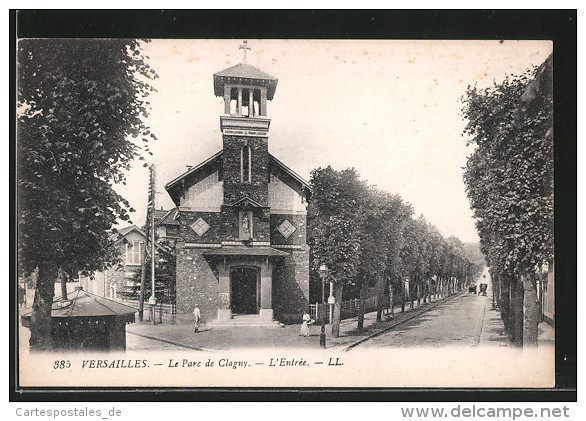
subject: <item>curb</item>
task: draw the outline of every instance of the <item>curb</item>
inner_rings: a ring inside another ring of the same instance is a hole
[[[409,316],[402,320],[398,321],[391,325],[377,332],[359,340],[351,344],[344,348],[344,352],[350,351],[361,344],[373,338],[383,334],[400,325],[404,323],[414,319],[419,316],[463,294],[465,293],[462,290],[461,292],[446,298],[439,302],[432,303],[428,306],[421,310]]]
[[[479,345],[484,327],[484,322],[486,318],[487,307],[488,299],[484,302],[482,310],[480,314],[480,320],[475,323],[475,328],[477,333],[475,335],[470,342],[471,347],[475,347]]]
[[[127,334],[130,334],[141,337],[166,343],[176,346],[188,349],[199,351],[208,352],[212,352],[212,350],[205,348],[192,346],[188,345],[178,342],[166,339],[164,339],[153,336],[140,333],[133,332],[127,331]]]

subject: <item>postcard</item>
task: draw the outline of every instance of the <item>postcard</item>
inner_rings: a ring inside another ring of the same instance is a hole
[[[381,388],[549,388],[555,386],[555,269],[553,263],[553,155],[552,42],[548,40],[332,40],[303,39],[44,39],[18,39],[18,175],[19,257],[18,378],[20,387],[89,387],[208,388],[212,387]]]

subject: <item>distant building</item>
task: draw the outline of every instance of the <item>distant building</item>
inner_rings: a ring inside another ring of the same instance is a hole
[[[177,223],[178,235],[176,247],[176,287],[178,313],[190,313],[195,303],[199,304],[204,320],[225,324],[235,323],[235,319],[248,320],[251,324],[270,325],[276,321],[300,321],[303,310],[308,308],[309,288],[309,248],[307,244],[307,206],[311,193],[309,184],[283,163],[269,153],[268,146],[270,120],[267,116],[267,102],[273,99],[278,79],[244,62],[214,74],[214,95],[224,98],[224,114],[220,116],[223,149],[167,184],[166,188],[177,207],[175,214],[167,216],[164,221],[175,221],[166,225],[167,237],[175,232],[168,229]]]
[[[550,324],[551,326],[555,327],[555,278],[554,273],[555,264],[553,263],[547,266],[547,272],[543,273],[541,277],[537,279],[539,283],[538,287],[538,291],[541,304],[542,316],[543,320]]]
[[[137,274],[139,274],[145,250],[145,232],[136,226],[132,225],[119,230],[115,235],[114,245],[117,249],[121,258],[122,262],[101,272],[95,272],[93,277],[80,277],[80,284],[83,289],[95,295],[113,299],[124,298],[124,294],[128,294],[137,287]]]
[[[156,239],[174,243],[179,237],[179,228],[180,224],[177,220],[178,214],[178,210],[175,208],[167,211],[162,209],[155,211]]]

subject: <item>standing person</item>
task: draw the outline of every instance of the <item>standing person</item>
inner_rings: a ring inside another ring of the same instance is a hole
[[[300,335],[305,336],[305,337],[309,336],[309,329],[308,324],[311,320],[311,318],[307,311],[304,311],[301,328]]]
[[[200,327],[201,315],[199,307],[198,309],[198,304],[195,304],[195,307],[193,313],[195,320],[195,322],[194,333],[198,333],[199,327]]]

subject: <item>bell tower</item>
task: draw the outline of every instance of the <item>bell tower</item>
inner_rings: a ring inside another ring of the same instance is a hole
[[[231,134],[246,136],[268,136],[270,120],[267,116],[267,101],[271,101],[274,96],[278,80],[272,76],[247,63],[247,51],[251,49],[246,39],[239,48],[244,50],[243,59],[241,63],[214,74],[214,95],[224,99],[224,113],[219,120],[223,136]]]
[[[224,204],[223,211],[225,220],[237,220],[239,229],[228,229],[225,237],[226,241],[247,241],[270,242],[268,193],[269,169],[268,137],[270,120],[267,116],[267,102],[272,100],[276,89],[278,79],[247,63],[247,52],[251,49],[246,39],[239,48],[244,51],[243,62],[214,74],[214,95],[224,98],[224,112],[220,117],[220,125],[223,142],[223,178]]]

